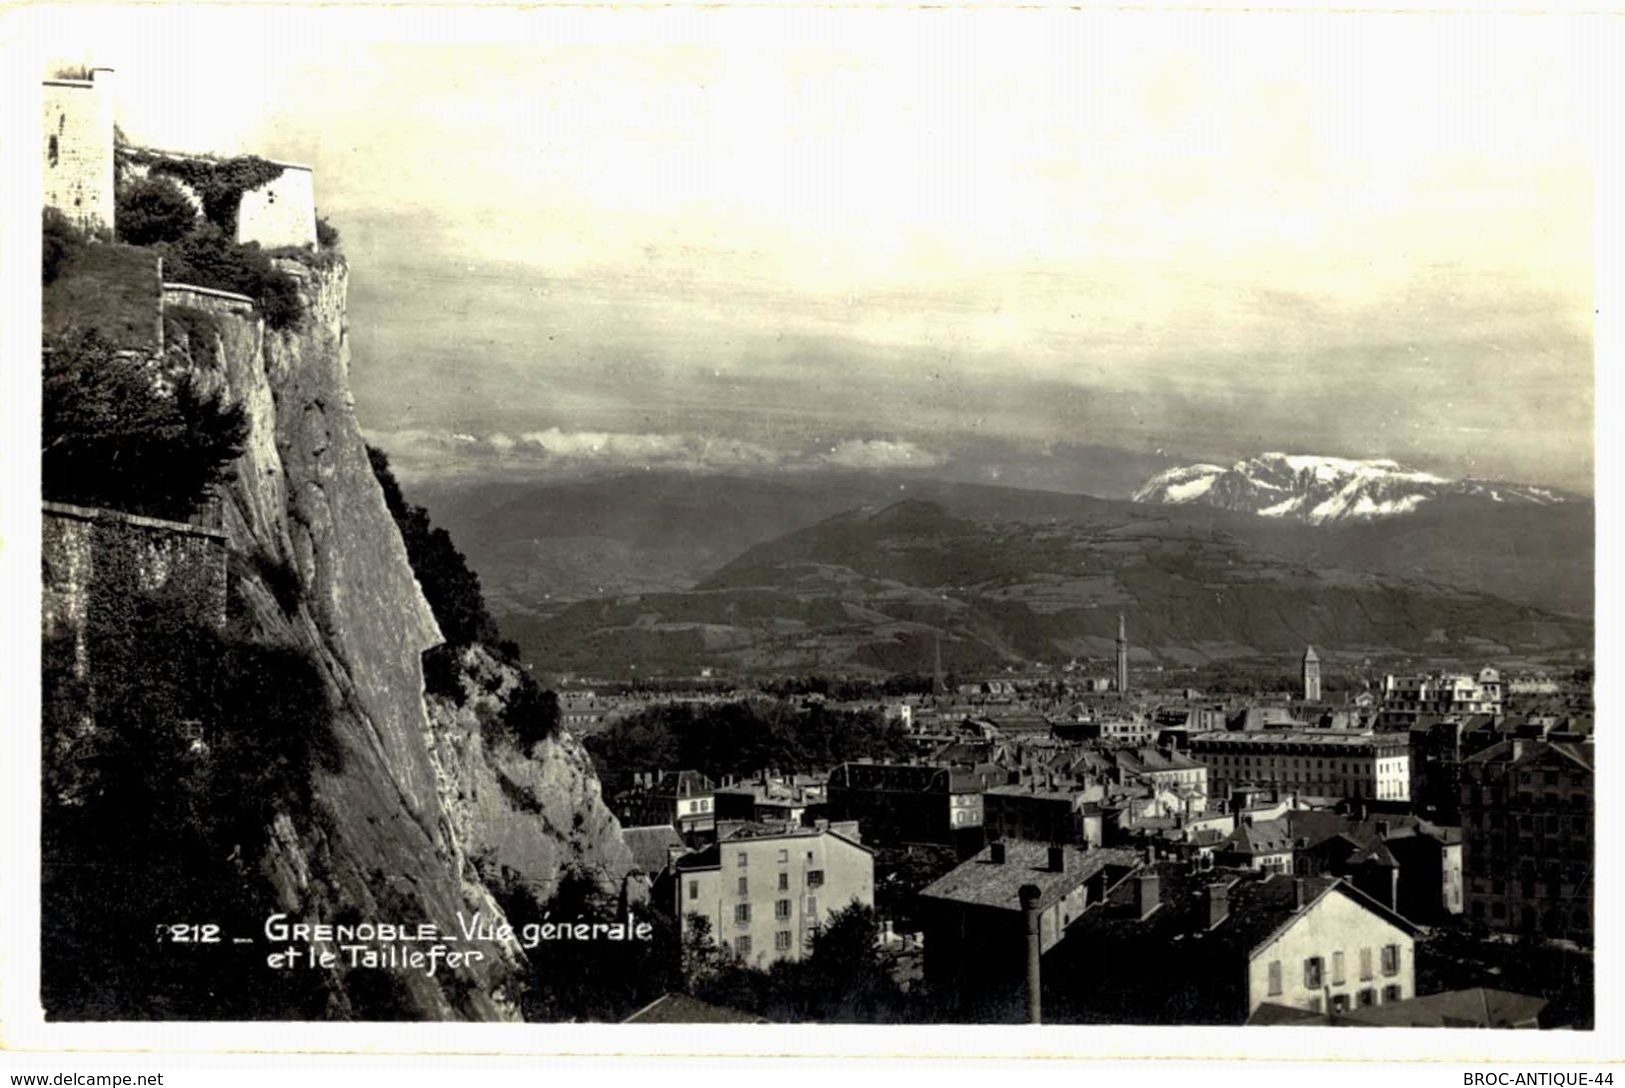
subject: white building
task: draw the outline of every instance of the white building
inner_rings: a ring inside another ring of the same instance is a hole
[[[1410,799],[1410,752],[1406,735],[1361,734],[1293,731],[1260,731],[1254,732],[1201,734],[1191,738],[1190,755],[1209,766],[1209,794],[1222,797],[1238,786],[1270,785],[1300,795],[1333,798],[1360,798],[1403,801]]]
[[[1415,995],[1414,929],[1400,916],[1386,909],[1345,882],[1337,881],[1314,897],[1305,894],[1306,903],[1250,952],[1248,973],[1249,1015],[1266,1003],[1311,1011],[1335,1013],[1402,1001]],[[1308,889],[1312,881],[1295,881],[1297,889]],[[1282,883],[1294,878],[1276,877]]]
[[[796,960],[807,954],[812,934],[835,912],[855,902],[874,906],[873,851],[829,827],[782,829],[746,828],[736,835],[675,861],[675,911],[685,938],[691,930],[694,914],[709,918],[713,940],[746,965],[765,968],[778,960]]]
[[[1476,675],[1456,674],[1385,675],[1383,683],[1380,724],[1386,727],[1409,728],[1423,715],[1468,714],[1502,714],[1502,686],[1499,671],[1487,666]]]

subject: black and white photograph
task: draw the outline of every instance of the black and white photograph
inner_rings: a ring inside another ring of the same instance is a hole
[[[32,49],[5,211],[29,293],[8,298],[9,381],[37,400],[5,478],[9,526],[27,523],[8,675],[37,690],[12,716],[5,778],[33,861],[7,876],[7,1000],[63,1040],[118,1024],[611,1026],[596,1039],[657,1025],[677,1049],[696,1031],[812,1048],[842,1026],[934,1027],[963,1040],[1003,1026],[1080,1053],[1130,1028],[1218,1028],[1237,1054],[1326,1044],[1369,1054],[1399,1039],[1461,1055],[1515,1032],[1604,1047],[1594,950],[1614,940],[1600,901],[1596,769],[1599,166],[1613,19],[1529,12],[746,5],[130,6],[36,8],[11,22]]]

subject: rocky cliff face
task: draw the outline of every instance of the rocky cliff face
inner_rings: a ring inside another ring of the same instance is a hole
[[[436,775],[441,808],[449,819],[453,840],[463,852],[465,874],[471,873],[487,889],[516,880],[525,883],[540,900],[548,899],[565,869],[578,866],[597,876],[606,891],[639,893],[640,888],[626,888],[624,878],[635,866],[621,835],[619,824],[601,800],[601,789],[589,755],[576,738],[563,731],[536,744],[527,755],[491,724],[500,718],[519,681],[516,670],[478,646],[461,651],[459,665],[460,700],[431,695],[425,739]]]
[[[250,413],[250,440],[223,498],[223,523],[233,555],[233,606],[257,636],[301,646],[317,660],[329,685],[341,766],[320,774],[310,827],[281,818],[266,865],[280,901],[266,906],[312,921],[432,922],[455,933],[459,914],[501,918],[476,864],[494,860],[546,895],[566,862],[575,862],[617,886],[633,865],[585,754],[571,737],[541,743],[529,754],[486,746],[480,735],[479,714],[497,713],[513,681],[490,656],[472,650],[463,663],[479,699],[462,708],[442,699],[426,706],[421,653],[441,642],[441,633],[413,575],[400,537],[370,468],[349,392],[345,302],[347,271],[342,261],[315,265],[282,260],[282,268],[299,279],[307,316],[297,330],[273,331],[239,303],[192,296],[185,305],[211,313],[213,331],[188,323],[196,343],[180,344],[200,371],[214,375]],[[357,1000],[357,986],[341,974],[332,988],[330,1016],[514,1019],[523,952],[511,942],[471,970],[430,978],[419,972],[399,972],[387,986],[387,1009]]]

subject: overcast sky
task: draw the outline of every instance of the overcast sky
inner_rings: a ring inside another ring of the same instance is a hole
[[[1592,90],[1585,24],[1549,18],[1093,14],[1063,12],[578,10],[303,13],[241,9],[125,11],[91,20],[63,54],[119,68],[122,128],[137,142],[184,150],[251,151],[315,166],[319,206],[341,230],[351,263],[352,376],[360,421],[409,474],[550,472],[643,463],[707,468],[893,465],[929,469],[977,458],[1030,483],[1051,463],[1127,450],[1134,474],[1154,459],[1227,459],[1267,450],[1389,457],[1444,473],[1505,477],[1592,489]]]

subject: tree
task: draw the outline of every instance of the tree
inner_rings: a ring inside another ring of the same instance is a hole
[[[868,1022],[890,1019],[902,996],[892,975],[890,963],[878,946],[878,915],[872,907],[855,900],[846,907],[834,911],[812,937],[811,954],[805,962],[803,986],[819,1021]]]
[[[882,918],[891,920],[900,931],[913,931],[917,925],[918,893],[951,870],[959,863],[953,847],[912,845],[878,849],[875,863],[875,884],[876,908]]]
[[[701,959],[705,950],[697,944],[690,958],[702,968],[688,973],[691,990],[701,999],[725,1006],[750,1010],[778,1022],[885,1022],[904,1018],[904,996],[892,976],[891,962],[877,945],[878,923],[874,909],[855,901],[831,913],[812,939],[806,958],[776,962],[766,973],[730,960],[721,951],[712,951],[709,959]],[[708,920],[691,916],[690,933],[692,941],[710,944]]]
[[[493,890],[510,924],[523,933],[525,927],[548,922],[570,925],[576,923],[647,924],[650,934],[647,940],[584,940],[539,938],[525,953],[532,967],[520,999],[525,1020],[533,1022],[588,1021],[617,1022],[656,998],[681,986],[678,940],[672,920],[641,905],[622,910],[615,896],[607,894],[592,874],[573,864],[564,871],[554,893],[545,904],[509,869]]]
[[[223,391],[207,392],[192,374],[165,375],[152,363],[128,358],[95,332],[63,334],[45,344],[42,414],[43,494],[49,499],[170,518],[186,518],[207,496],[211,487],[232,477],[232,462],[241,454],[249,427],[242,407],[229,403]]]
[[[510,694],[503,715],[503,726],[525,753],[537,743],[557,734],[562,720],[557,695],[550,691],[543,691],[527,672],[519,671],[518,687]]]
[[[150,245],[156,243],[178,241],[189,233],[197,223],[198,211],[174,181],[160,176],[150,176],[131,180],[119,189],[116,200],[116,221],[119,240],[134,245]]]
[[[324,217],[317,215],[316,226],[317,241],[320,248],[325,249],[332,249],[338,247],[340,240],[340,232]]]
[[[685,931],[681,940],[682,960],[682,971],[685,984],[691,989],[702,985],[717,974],[725,964],[721,948],[716,944],[710,917],[699,913],[689,913],[686,919]]]
[[[427,510],[407,502],[383,450],[368,445],[368,460],[383,492],[386,504],[401,533],[411,566],[447,642],[453,646],[465,646],[476,642],[495,647],[501,635],[487,608],[478,578],[445,530],[432,525]]]
[[[270,969],[253,947],[165,940],[175,923],[213,923],[227,933],[252,933],[274,897],[263,865],[274,818],[285,814],[302,832],[313,817],[312,775],[340,766],[324,675],[303,651],[251,642],[195,623],[193,610],[165,592],[99,593],[88,598],[83,637],[91,674],[78,676],[71,646],[47,645],[42,689],[48,758],[42,799],[41,902],[52,928],[41,948],[41,997],[50,1017],[72,1019],[195,1019],[304,1018],[320,1015],[324,998],[319,978]],[[119,562],[117,552],[97,562]]]
[[[159,247],[165,258],[165,279],[246,295],[258,303],[268,326],[274,329],[293,328],[303,316],[303,306],[297,283],[290,275],[275,267],[257,243],[237,244],[224,229],[212,222],[197,221],[185,236]]]
[[[46,207],[43,212],[42,225],[42,283],[47,286],[55,282],[74,251],[86,244],[85,236],[56,208]]]

